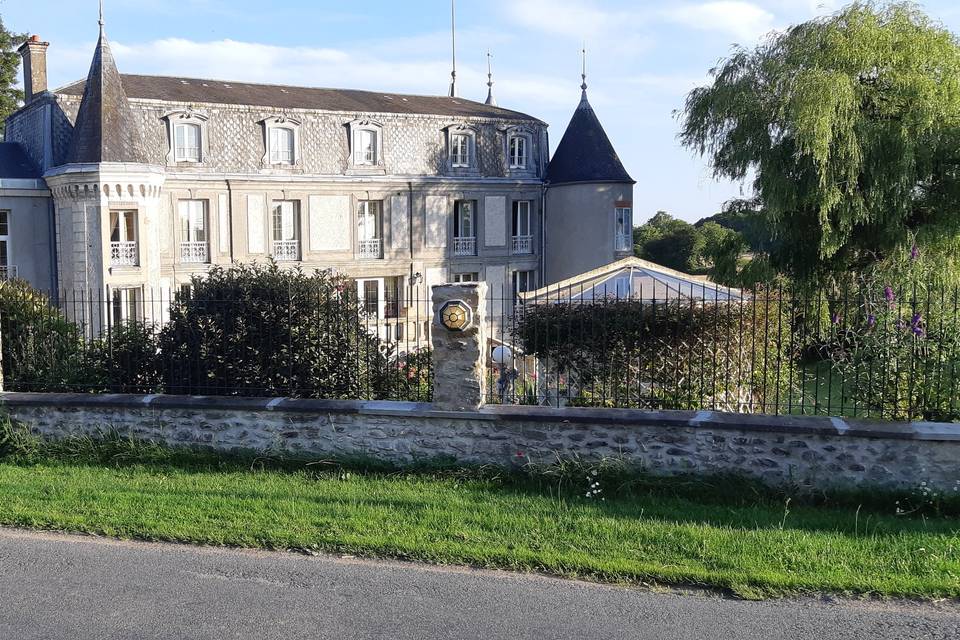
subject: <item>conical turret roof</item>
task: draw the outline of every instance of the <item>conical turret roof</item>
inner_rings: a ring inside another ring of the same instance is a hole
[[[67,156],[67,163],[88,163],[113,162],[146,163],[147,158],[140,130],[136,123],[126,95],[107,39],[101,24],[99,38],[84,88],[81,104],[75,123]]]
[[[552,185],[572,183],[631,183],[635,182],[626,171],[587,98],[585,86],[582,97],[548,166],[546,177],[547,182]]]

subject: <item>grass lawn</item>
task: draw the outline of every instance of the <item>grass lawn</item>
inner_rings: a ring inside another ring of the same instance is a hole
[[[251,461],[120,444],[12,446],[0,443],[0,524],[93,533],[128,538],[281,549],[303,549],[544,572],[610,581],[691,584],[728,589],[747,598],[820,591],[927,597],[960,597],[960,519],[942,516],[895,516],[893,497],[866,496],[862,507],[854,495],[806,503],[740,480],[649,479],[601,470],[597,476],[605,500],[585,497],[588,471],[573,464],[565,470],[533,473],[505,473],[488,470],[456,471],[346,471],[340,467],[299,463],[251,465]]]

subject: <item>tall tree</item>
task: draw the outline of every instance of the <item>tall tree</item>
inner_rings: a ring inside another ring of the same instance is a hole
[[[909,3],[882,4],[856,2],[837,14],[797,25],[751,49],[738,48],[712,72],[713,83],[689,93],[682,116],[681,142],[709,158],[716,176],[742,181],[752,175],[755,192],[778,238],[772,259],[799,277],[844,270],[889,254],[899,244],[912,241],[915,233],[948,238],[958,226],[960,195],[960,50],[956,37]]]
[[[17,34],[7,30],[0,16],[0,135],[4,130],[6,117],[18,108],[24,97],[23,92],[15,86],[18,80],[19,69],[21,60],[16,48],[27,38],[24,34]]]

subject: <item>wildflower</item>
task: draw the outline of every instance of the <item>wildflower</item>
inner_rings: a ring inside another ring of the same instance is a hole
[[[916,260],[919,256],[920,251],[919,250],[918,246],[915,244],[911,247],[910,258],[912,260]]]
[[[923,321],[922,317],[920,313],[915,313],[912,318],[911,323],[911,330],[916,336],[921,337],[924,335]]]
[[[891,303],[895,301],[895,294],[891,286],[887,285],[884,289],[884,296],[888,303]]]
[[[839,324],[841,319],[841,315],[838,313],[833,313],[831,316],[831,320],[832,324],[837,325]]]
[[[868,328],[873,328],[876,324],[876,320],[877,322],[876,316],[873,314],[869,314],[867,318],[867,322],[866,323]]]

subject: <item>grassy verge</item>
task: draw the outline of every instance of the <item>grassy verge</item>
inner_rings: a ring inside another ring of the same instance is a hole
[[[507,473],[488,469],[456,470],[436,469],[390,470],[356,462],[349,466],[271,459],[225,458],[116,440],[74,440],[51,445],[10,433],[0,445],[0,524],[96,533],[119,537],[266,548],[302,549],[545,572],[611,581],[692,584],[725,589],[750,597],[821,591],[921,597],[960,597],[960,523],[956,501],[936,502],[939,511],[895,516],[894,496],[840,494],[833,496],[791,496],[736,479],[659,479],[627,474],[613,463],[591,468],[571,461],[552,468]],[[602,491],[588,499],[585,494],[594,481]]]

